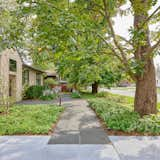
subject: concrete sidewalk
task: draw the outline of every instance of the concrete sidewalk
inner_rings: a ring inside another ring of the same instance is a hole
[[[87,102],[84,100],[76,100],[72,99],[69,101],[62,104],[66,106],[65,110],[59,121],[51,138],[49,142],[49,144],[106,144],[110,143],[110,142],[106,133],[102,127],[98,119],[93,111],[88,107],[87,106]]]
[[[149,137],[141,136],[143,137],[129,136],[109,136],[110,141],[111,139],[112,144],[88,144],[90,145],[82,144],[62,144],[48,145],[48,142],[51,136],[0,136],[0,160],[160,160],[160,137]]]

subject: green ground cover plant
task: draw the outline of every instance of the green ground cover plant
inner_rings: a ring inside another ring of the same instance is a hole
[[[57,95],[55,94],[50,94],[48,95],[43,95],[39,97],[40,99],[45,101],[46,99],[46,101],[53,100],[57,98]]]
[[[81,98],[81,94],[78,92],[73,92],[72,94],[71,92],[71,97],[74,98]]]
[[[17,106],[13,106],[10,110],[10,113],[6,115],[0,115],[0,135],[12,135],[27,134],[31,135],[40,134],[48,134],[50,130],[56,121],[57,121],[60,114],[63,110],[65,108],[54,105],[15,105]]]
[[[138,113],[133,111],[133,104],[134,98],[125,96],[116,95],[109,93],[105,92],[107,93],[101,93],[97,94],[97,98],[92,98],[88,99],[89,105],[92,109],[94,109],[97,114],[104,122],[108,129],[116,130],[117,131],[121,131],[129,133],[134,132],[146,134],[151,134],[156,135],[160,134],[160,113],[156,114],[149,115],[141,117]],[[160,108],[160,104],[158,104],[158,108]]]

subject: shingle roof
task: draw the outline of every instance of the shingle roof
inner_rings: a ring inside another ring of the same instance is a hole
[[[43,73],[44,73],[46,72],[42,70],[37,67],[36,67],[26,64],[23,63],[23,66],[27,68],[29,68],[36,71]]]

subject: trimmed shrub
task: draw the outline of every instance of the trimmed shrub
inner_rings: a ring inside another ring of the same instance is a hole
[[[43,94],[43,92],[46,88],[43,86],[36,85],[28,87],[28,89],[26,91],[25,95],[27,99],[35,99],[40,98]]]

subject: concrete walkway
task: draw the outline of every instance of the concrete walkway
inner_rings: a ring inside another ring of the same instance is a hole
[[[0,136],[0,160],[160,160],[160,137],[149,137],[141,136],[143,137],[133,136],[107,136],[101,125],[96,117],[95,113],[86,106],[87,105],[86,101],[82,100],[74,100],[67,98],[63,104],[66,108],[65,112],[62,115],[52,136]]]
[[[51,138],[49,142],[49,144],[106,144],[110,143],[110,142],[106,133],[103,129],[98,119],[95,114],[91,109],[87,107],[87,102],[84,100],[72,100],[72,99],[68,102],[63,103],[64,106],[66,106],[65,110],[58,123],[52,137]]]

